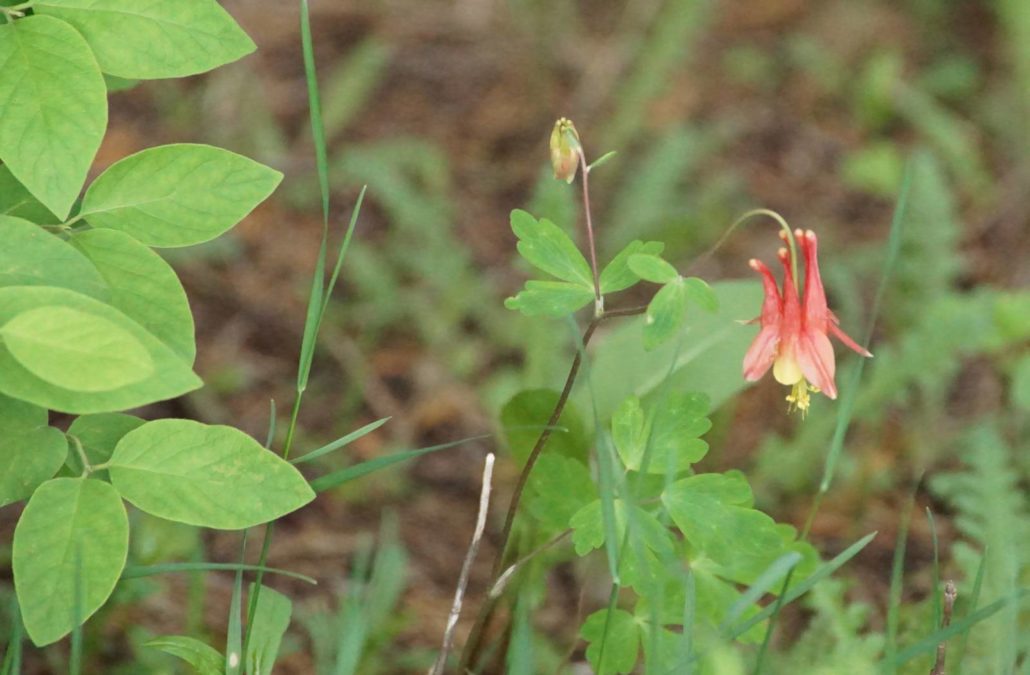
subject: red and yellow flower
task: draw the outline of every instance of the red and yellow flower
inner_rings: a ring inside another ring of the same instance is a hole
[[[810,405],[809,392],[821,392],[833,400],[837,395],[835,380],[835,357],[829,338],[831,334],[860,355],[871,358],[871,353],[856,343],[838,327],[839,319],[828,309],[817,260],[817,240],[815,232],[797,229],[794,235],[804,259],[805,271],[803,292],[799,294],[794,277],[795,262],[786,248],[778,250],[778,257],[784,269],[784,278],[782,294],[769,268],[757,259],[750,260],[749,265],[762,276],[764,299],[759,321],[760,331],[747,352],[743,365],[743,375],[749,381],[758,381],[772,366],[774,378],[779,382],[792,387],[787,399],[791,407],[805,413]],[[781,231],[781,239],[787,235]]]

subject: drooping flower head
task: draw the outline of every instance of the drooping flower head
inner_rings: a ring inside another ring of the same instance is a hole
[[[563,117],[557,120],[553,128],[549,143],[551,160],[555,178],[571,184],[575,178],[580,160],[580,143],[578,134],[571,120]]]
[[[779,248],[778,257],[784,269],[784,279],[782,293],[768,267],[759,260],[751,259],[748,264],[762,276],[764,299],[759,321],[761,329],[745,356],[742,373],[747,381],[757,381],[772,367],[777,382],[793,387],[787,399],[791,407],[805,413],[810,405],[809,392],[821,392],[833,400],[837,395],[835,380],[835,357],[828,337],[831,333],[847,346],[863,356],[872,357],[871,353],[857,344],[838,327],[838,318],[828,309],[817,260],[817,238],[814,232],[797,230],[793,233],[805,262],[804,286],[800,295],[795,280],[796,262],[787,248]],[[781,231],[781,238],[786,239],[788,234]]]

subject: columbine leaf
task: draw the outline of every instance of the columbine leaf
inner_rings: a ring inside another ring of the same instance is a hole
[[[236,224],[272,193],[283,177],[281,173],[240,155],[213,146],[190,144],[174,144],[147,149],[118,161],[101,174],[87,190],[80,213],[92,226],[123,231],[145,244],[158,247],[179,247],[202,243],[218,236]]]
[[[34,15],[0,26],[0,99],[3,103],[3,122],[0,126],[0,158],[27,190],[60,219],[66,218],[82,187],[107,125],[106,86],[90,47],[78,32],[65,22],[51,17]]]
[[[712,288],[702,279],[695,277],[689,277],[683,280],[688,298],[702,308],[709,312],[716,312],[719,308],[719,302]]]
[[[644,346],[646,350],[651,350],[673,337],[684,323],[686,316],[687,292],[682,278],[677,275],[675,279],[663,286],[654,296],[648,306],[645,316],[645,323],[643,333]]]
[[[636,284],[641,278],[632,271],[628,263],[630,257],[636,254],[642,254],[659,255],[664,249],[664,244],[660,242],[644,242],[636,240],[631,242],[619,253],[612,260],[602,271],[600,277],[601,294],[608,294],[624,290]]]
[[[37,0],[34,5],[35,12],[61,18],[76,28],[87,39],[103,72],[125,78],[148,79],[182,77],[207,71],[240,58],[254,51],[255,45],[224,9],[214,0],[176,0],[169,2],[146,0]]]
[[[175,272],[159,255],[127,234],[113,230],[95,229],[74,234],[70,240],[72,245],[84,253],[103,277],[110,290],[109,304],[122,311],[175,351],[187,364],[193,364],[195,356],[194,322],[187,297]]]
[[[640,628],[632,614],[620,609],[613,610],[609,617],[609,610],[605,609],[591,614],[584,623],[580,632],[581,637],[589,643],[586,654],[595,673],[599,675],[624,674],[631,672],[636,664],[640,647]]]
[[[724,474],[704,474],[692,476],[673,483],[661,497],[671,517],[692,545],[711,561],[713,570],[723,578],[740,583],[750,583],[781,555],[788,550],[776,523],[767,515],[754,509],[751,491],[745,479],[737,471]]]
[[[595,299],[592,288],[564,282],[542,281],[531,280],[526,283],[525,288],[515,296],[507,299],[504,306],[509,309],[516,310],[528,316],[543,315],[557,317],[566,316],[580,309]]]
[[[629,256],[627,263],[631,271],[644,280],[660,284],[666,284],[678,278],[679,274],[672,265],[657,255],[640,253]]]
[[[125,435],[118,444],[109,464],[111,480],[123,497],[142,510],[154,515],[179,522],[218,529],[241,529],[270,521],[303,506],[314,498],[314,493],[301,474],[291,465],[239,430],[226,426],[210,426],[188,420],[165,419],[147,423]]]
[[[569,236],[559,227],[547,219],[538,220],[527,212],[515,209],[511,214],[511,228],[519,239],[517,247],[519,252],[526,260],[539,269],[567,282],[593,290],[593,277],[589,264]]]
[[[703,395],[673,392],[665,395],[654,405],[646,417],[637,397],[630,397],[619,408],[612,418],[612,435],[620,457],[627,469],[655,474],[678,473],[688,469],[708,452],[708,444],[699,438],[710,429],[712,423],[707,419],[708,401]]]
[[[534,445],[547,425],[559,398],[559,392],[548,389],[532,389],[520,392],[511,398],[503,407],[501,413],[501,422],[509,450],[520,466],[525,463]],[[564,409],[547,442],[547,453],[565,455],[585,463],[590,445],[585,424],[575,405],[567,404]]]
[[[58,478],[45,483],[35,491],[20,518],[14,534],[12,560],[15,585],[25,627],[36,646],[51,644],[72,631],[73,610],[78,607],[80,624],[93,614],[110,596],[126,562],[128,547],[128,520],[125,508],[117,492],[110,484],[97,480],[81,478]],[[77,586],[81,595],[78,603],[73,596]]]
[[[528,493],[527,508],[542,524],[556,531],[561,531],[569,527],[570,519],[584,506],[598,499],[597,489],[586,466],[581,462],[566,456],[553,454],[549,452],[540,456],[528,481],[527,487]]]
[[[100,300],[108,300],[109,290],[104,280],[89,259],[65,241],[30,222],[19,218],[0,215],[0,241],[4,242],[0,249],[0,286],[55,286],[72,290]]]

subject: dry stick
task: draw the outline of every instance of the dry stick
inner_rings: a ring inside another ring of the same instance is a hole
[[[943,594],[944,598],[944,604],[940,629],[948,628],[951,621],[954,603],[957,597],[957,590],[953,581],[950,580],[945,583]],[[945,661],[947,645],[946,640],[943,640],[938,644],[935,663],[929,675],[945,675]]]
[[[531,471],[559,420],[573,388],[581,363],[581,350],[578,350],[572,364],[564,386],[550,418],[537,440],[519,477],[510,502],[500,540],[501,547],[496,556],[491,576],[495,580],[499,579],[507,561],[506,554],[508,548],[510,535],[524,489]],[[472,666],[479,652],[485,627],[492,615],[499,596],[488,595],[482,606],[471,631],[462,656],[460,672],[464,672]],[[587,345],[602,318],[596,316],[589,324],[582,337],[582,345]]]
[[[489,453],[486,458],[484,467],[478,515],[474,534],[462,567],[453,603],[445,631],[441,650],[437,660],[429,672],[430,675],[439,675],[443,673],[447,657],[453,645],[454,633],[460,614],[464,595],[469,579],[471,567],[479,548],[485,527],[491,489],[492,474],[495,457],[494,453]]]

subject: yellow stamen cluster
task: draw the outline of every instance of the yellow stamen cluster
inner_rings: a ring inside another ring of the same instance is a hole
[[[791,393],[786,397],[789,412],[800,411],[803,420],[810,406],[811,400],[810,393],[819,393],[819,389],[810,385],[803,377],[792,385]]]

